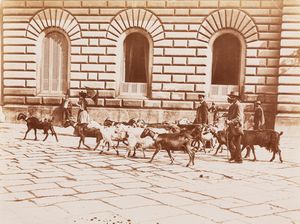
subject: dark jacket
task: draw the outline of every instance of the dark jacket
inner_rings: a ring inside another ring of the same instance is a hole
[[[197,109],[196,113],[196,117],[194,121],[195,124],[208,124],[208,106],[206,102],[204,100]]]
[[[261,106],[259,106],[255,109],[254,118],[254,128],[255,130],[259,129],[262,129],[265,122],[265,119],[263,110]]]
[[[244,115],[244,110],[242,104],[238,101],[234,103],[229,107],[228,116],[228,121],[229,129],[233,135],[236,135],[243,134]]]

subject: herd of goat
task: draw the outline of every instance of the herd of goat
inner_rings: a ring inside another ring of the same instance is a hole
[[[206,149],[209,148],[211,152],[217,145],[215,156],[221,148],[221,150],[228,145],[228,138],[226,128],[221,124],[208,125],[192,124],[184,120],[173,124],[166,123],[158,123],[146,124],[142,119],[131,119],[127,122],[116,122],[106,119],[102,125],[93,121],[89,126],[79,124],[71,120],[67,120],[63,125],[65,128],[71,126],[74,128],[74,135],[80,137],[78,149],[82,144],[89,149],[91,149],[85,142],[85,137],[91,137],[96,139],[96,145],[94,149],[101,148],[101,154],[107,146],[107,150],[114,149],[119,156],[118,146],[121,142],[126,148],[126,152],[125,157],[130,156],[132,150],[135,157],[137,150],[142,152],[145,159],[145,150],[150,149],[155,150],[150,161],[151,163],[155,156],[160,150],[166,150],[170,158],[172,164],[174,160],[172,153],[175,151],[182,151],[189,155],[189,161],[187,165],[194,164],[194,159],[196,151],[204,151],[206,154]],[[272,157],[270,161],[274,160],[276,154],[279,154],[279,159],[282,163],[281,151],[279,147],[280,136],[284,133],[279,133],[273,130],[266,129],[264,130],[244,130],[244,134],[242,138],[242,152],[246,147],[247,151],[245,157],[249,157],[252,150],[254,162],[256,158],[254,146],[257,145],[265,148],[273,153]],[[44,141],[47,139],[49,130],[58,142],[57,136],[52,124],[53,119],[46,119],[42,121],[35,117],[31,116],[29,117],[22,113],[17,116],[17,120],[24,120],[27,124],[27,130],[24,137],[26,139],[28,132],[33,129],[35,134],[35,140],[37,140],[36,133],[38,129],[43,129],[45,136]]]

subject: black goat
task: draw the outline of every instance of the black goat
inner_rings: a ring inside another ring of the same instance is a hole
[[[190,139],[187,135],[178,133],[171,133],[157,134],[148,128],[145,128],[141,135],[140,136],[141,138],[145,138],[146,136],[150,136],[155,142],[155,147],[156,149],[150,161],[148,162],[152,162],[155,156],[161,149],[165,149],[167,152],[170,158],[171,162],[172,165],[174,160],[172,156],[170,151],[183,151],[189,154],[189,162],[186,166],[188,167],[191,162],[194,166],[194,158],[195,154],[190,144],[191,140]]]
[[[245,158],[246,158],[250,156],[250,151],[251,149],[254,157],[253,161],[257,160],[256,159],[255,151],[254,147],[255,145],[259,145],[260,147],[264,147],[268,150],[274,153],[270,161],[271,163],[274,159],[277,152],[279,154],[279,158],[281,162],[283,161],[281,155],[281,149],[280,151],[279,146],[280,136],[284,133],[282,132],[279,133],[273,130],[266,129],[264,130],[244,130],[244,136],[243,134],[241,143],[242,147],[241,151],[243,151],[246,147],[247,151]],[[218,131],[215,135],[219,143],[219,145],[215,153],[215,156],[222,145],[228,146],[227,145],[227,133],[224,129],[223,131]]]
[[[35,136],[35,140],[37,140],[37,129],[40,129],[44,131],[45,137],[43,140],[44,142],[48,137],[49,135],[48,132],[50,129],[52,136],[54,135],[56,139],[57,143],[58,141],[58,139],[55,131],[52,124],[53,118],[51,120],[49,119],[45,119],[44,121],[40,121],[38,118],[31,116],[33,117],[28,117],[24,114],[23,113],[19,113],[17,117],[17,120],[22,120],[26,121],[27,125],[27,130],[23,139],[25,140],[29,131],[33,129],[34,131]]]
[[[227,138],[226,134],[227,134],[225,130],[220,130],[222,131],[217,131],[216,133],[214,132],[213,134],[214,136],[217,140],[219,144],[217,148],[215,153],[213,154],[215,155],[217,154],[220,148],[221,148],[221,152],[223,151],[223,147],[221,146],[225,145],[227,148]]]
[[[250,154],[250,150],[251,148],[254,157],[253,161],[257,160],[256,159],[255,151],[254,149],[254,145],[258,145],[261,147],[265,147],[265,148],[273,153],[272,157],[270,161],[271,163],[275,158],[276,153],[278,153],[280,162],[283,162],[281,154],[281,151],[279,147],[280,137],[283,133],[284,132],[279,133],[273,130],[268,129],[264,129],[262,130],[244,130],[244,134],[242,138],[242,144],[243,146],[241,150],[243,151],[246,147],[247,148],[247,152],[245,156],[245,158],[249,156]]]
[[[115,126],[119,124],[127,125],[130,126],[134,126],[136,125],[136,121],[135,119],[131,119],[127,122],[118,122],[110,120],[108,118],[104,121],[103,125],[107,127]]]
[[[102,134],[100,130],[96,128],[89,128],[84,125],[78,124],[74,121],[68,120],[63,125],[65,128],[71,126],[75,129],[75,133],[80,137],[78,148],[79,150],[81,143],[89,149],[92,149],[87,145],[85,143],[85,137],[92,137],[96,138],[96,143],[97,143],[94,149],[95,151],[103,138]]]

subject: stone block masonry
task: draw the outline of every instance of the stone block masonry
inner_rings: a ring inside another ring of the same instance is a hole
[[[298,99],[300,94],[299,90],[300,70],[300,39],[299,30],[300,18],[299,14],[300,5],[300,1],[283,0],[283,9],[281,38],[280,55],[279,69],[278,90],[277,109],[278,113],[276,117],[276,128],[282,130],[286,132],[297,132],[300,125],[300,103]]]
[[[212,63],[212,42],[216,34],[225,30],[235,30],[245,43],[241,82],[240,86],[246,102],[252,102],[256,97],[267,104],[271,98],[278,98],[278,104],[273,101],[273,108],[268,106],[269,113],[284,112],[288,103],[293,112],[298,112],[298,103],[288,100],[297,98],[299,83],[296,81],[300,70],[299,63],[299,1],[281,0],[244,0],[236,1],[220,0],[158,1],[154,0],[142,1],[111,1],[103,0],[95,1],[77,0],[71,1],[63,0],[51,1],[3,0],[2,5],[2,61],[2,105],[29,105],[44,104],[54,105],[58,101],[50,100],[39,92],[40,86],[40,39],[47,29],[60,29],[68,38],[68,86],[71,90],[73,100],[76,101],[77,93],[87,86],[97,89],[106,107],[156,108],[195,109],[197,94],[204,91],[208,92],[207,101],[217,101],[210,92]],[[151,62],[148,88],[150,88],[147,98],[123,100],[119,95],[119,87],[123,77],[122,62],[123,49],[120,44],[120,38],[124,33],[134,28],[145,31],[151,40]],[[11,90],[15,88],[22,88],[18,95]]]

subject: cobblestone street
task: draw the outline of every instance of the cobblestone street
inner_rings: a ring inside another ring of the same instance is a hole
[[[257,161],[253,162],[246,158],[242,164],[232,164],[227,162],[228,155],[226,150],[215,157],[212,152],[206,154],[198,152],[195,159],[195,165],[187,168],[188,155],[174,152],[175,164],[171,165],[166,151],[159,152],[152,164],[147,163],[153,152],[146,151],[147,160],[142,158],[142,152],[137,152],[137,158],[124,158],[125,150],[121,149],[118,157],[113,150],[101,154],[97,151],[81,150],[76,149],[79,139],[72,136],[72,129],[55,128],[58,134],[59,143],[51,135],[44,143],[42,133],[38,130],[38,141],[33,140],[33,131],[28,134],[28,140],[22,140],[26,129],[25,124],[6,124],[0,124],[0,210],[1,224],[31,224],[98,223],[130,223],[134,224],[197,223],[203,224],[208,223],[300,223],[300,138],[290,138],[284,135],[281,140],[282,155],[284,162],[280,163],[277,155],[274,162],[268,162],[272,156],[267,150],[256,147]],[[87,145],[95,146],[95,139],[87,139]]]

